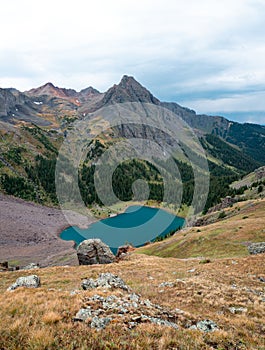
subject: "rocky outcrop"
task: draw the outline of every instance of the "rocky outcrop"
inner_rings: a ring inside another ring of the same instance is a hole
[[[208,210],[208,213],[211,213],[222,210],[231,206],[235,203],[237,202],[236,198],[230,197],[232,196],[228,196],[224,198],[221,203],[213,207]]]
[[[135,248],[130,245],[126,245],[118,247],[118,250],[116,256],[117,259],[121,259],[128,255],[128,253],[135,250]]]
[[[173,310],[169,310],[157,304],[152,303],[149,299],[142,298],[141,295],[134,293],[131,290],[120,277],[111,273],[103,273],[95,280],[93,279],[83,280],[81,285],[83,289],[87,289],[91,290],[98,287],[100,290],[98,294],[87,293],[83,298],[82,308],[76,314],[72,321],[81,322],[85,322],[90,327],[99,331],[105,328],[110,324],[118,325],[123,329],[132,329],[140,324],[147,323],[163,326],[170,327],[174,329],[187,328],[204,332],[212,332],[218,329],[216,323],[210,320],[197,321],[193,316],[186,312],[177,308]],[[165,282],[165,286],[174,286]]]
[[[83,280],[81,285],[83,289],[91,289],[101,287],[102,289],[99,294],[90,295],[89,297],[85,297],[83,307],[78,311],[73,320],[76,321],[88,323],[91,328],[95,328],[97,330],[102,330],[110,323],[118,324],[124,328],[131,329],[142,323],[151,323],[162,326],[167,326],[177,329],[180,327],[174,322],[178,319],[183,321],[184,316],[178,312],[172,312],[165,309],[158,305],[152,303],[147,299],[142,299],[140,295],[132,293],[130,289],[119,276],[114,275],[110,273],[100,274],[97,280],[90,279],[88,280]],[[113,295],[109,293],[106,288],[112,288]],[[123,289],[117,293],[115,289]]]
[[[265,253],[265,242],[260,242],[258,243],[252,243],[248,246],[248,250],[251,255],[262,254],[260,253]]]
[[[80,244],[77,249],[77,254],[80,266],[81,265],[103,264],[107,264],[112,263],[115,261],[115,257],[108,246],[99,239],[89,239],[80,243]]]
[[[124,290],[128,292],[129,288],[120,277],[111,273],[103,273],[99,275],[99,276],[96,280],[92,279],[87,279],[83,280],[81,285],[84,290],[91,289],[99,287],[110,288],[119,288]]]
[[[41,287],[40,286],[40,278],[36,275],[31,275],[29,276],[23,277],[19,277],[16,281],[16,282],[11,285],[7,290],[10,291],[12,291],[20,287],[35,288]]]

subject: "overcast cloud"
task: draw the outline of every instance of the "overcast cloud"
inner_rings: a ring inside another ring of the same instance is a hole
[[[49,81],[58,86],[81,89],[91,85],[102,91],[119,81],[123,74],[132,75],[161,100],[174,101],[192,108],[200,113],[227,114],[233,119],[265,124],[265,55],[265,0],[259,0],[143,0],[139,1],[117,0],[103,0],[93,1],[81,0],[69,1],[57,0],[41,2],[30,0],[0,0],[1,10],[0,28],[1,32],[0,47],[0,87],[15,87],[22,91],[39,86]]]

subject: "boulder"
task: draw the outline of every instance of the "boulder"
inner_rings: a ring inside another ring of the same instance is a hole
[[[108,246],[99,239],[89,239],[82,242],[81,242],[77,248],[77,254],[79,262],[79,265],[106,264],[112,263],[115,261],[115,257]]]
[[[16,281],[16,282],[11,285],[7,290],[10,291],[12,291],[18,288],[19,287],[36,288],[38,288],[40,285],[40,278],[36,275],[29,275],[31,276],[19,277]]]
[[[248,250],[251,255],[262,254],[260,253],[265,253],[265,242],[260,242],[258,243],[252,243],[248,246]]]
[[[135,250],[135,248],[130,245],[123,245],[125,246],[120,246],[118,249],[116,256],[116,258],[121,259],[124,257],[130,252]]]

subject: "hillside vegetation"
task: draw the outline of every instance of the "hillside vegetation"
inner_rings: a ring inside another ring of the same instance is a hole
[[[249,242],[260,242],[265,241],[265,198],[258,200],[252,200],[243,202],[239,202],[228,208],[223,211],[206,215],[205,221],[214,221],[214,223],[208,225],[189,228],[182,230],[166,240],[161,242],[156,242],[138,249],[138,252],[150,255],[154,255],[162,257],[188,258],[193,257],[216,258],[248,256],[247,246]]]
[[[1,348],[6,350],[35,349],[92,349],[96,350],[103,349],[205,349],[237,349],[251,350],[264,348],[264,320],[265,316],[264,291],[264,283],[258,278],[264,275],[264,255],[233,259],[213,259],[209,264],[201,264],[199,259],[187,259],[183,260],[171,258],[165,259],[136,254],[132,254],[126,261],[103,266],[97,265],[90,266],[46,268],[34,271],[41,279],[42,286],[37,289],[19,288],[13,292],[6,292],[7,287],[15,281],[18,276],[32,274],[32,271],[9,272],[1,273],[0,286],[0,299],[1,317],[0,330]],[[178,330],[165,326],[154,325],[147,322],[130,329],[119,326],[126,315],[117,316],[105,329],[98,331],[90,328],[88,323],[72,322],[77,312],[85,303],[86,298],[96,294],[101,296],[116,295],[121,297],[122,291],[96,289],[83,292],[80,287],[81,280],[85,278],[96,278],[100,272],[111,272],[120,276],[133,290],[144,298],[169,310],[177,310],[179,316],[175,320],[179,326]],[[194,323],[208,318],[218,325],[218,331],[209,333],[188,329]],[[159,286],[164,282],[172,282],[171,288]],[[243,309],[238,313],[232,310]]]

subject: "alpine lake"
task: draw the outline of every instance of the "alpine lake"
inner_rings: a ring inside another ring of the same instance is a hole
[[[87,229],[82,229],[76,226],[69,227],[61,232],[60,237],[61,239],[75,242],[76,246],[84,240],[94,238],[98,238],[108,245],[114,254],[115,254],[119,246],[130,244],[137,248],[149,242],[155,241],[158,237],[162,238],[171,233],[183,227],[185,223],[185,219],[174,215],[164,210],[146,206],[138,206],[134,205],[129,207],[128,207],[124,213],[104,219],[92,224]]]

